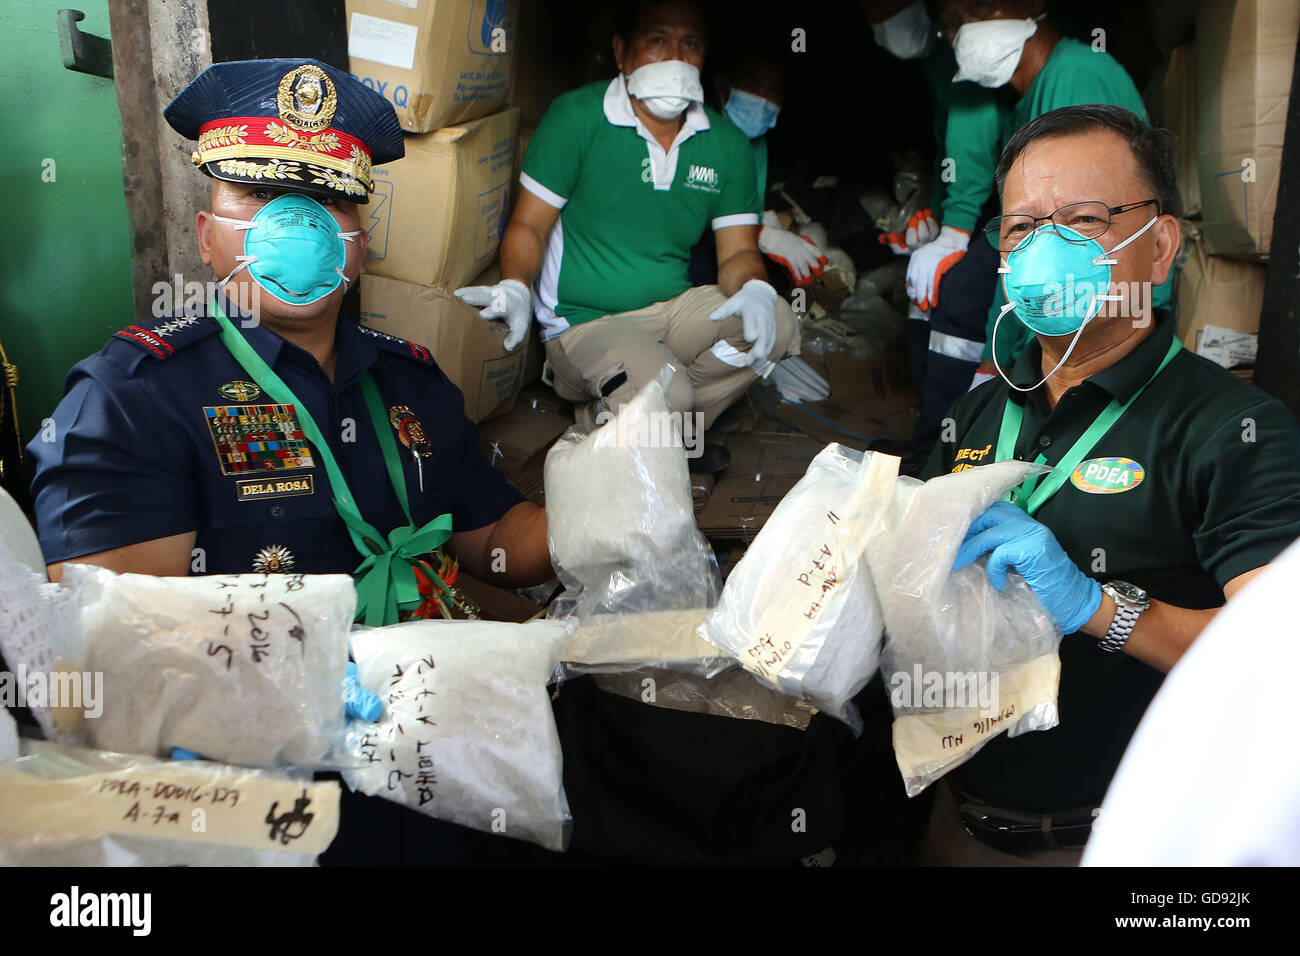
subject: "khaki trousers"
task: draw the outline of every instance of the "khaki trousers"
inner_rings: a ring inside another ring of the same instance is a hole
[[[1079,865],[1083,848],[1042,849],[1019,854],[1012,854],[992,847],[968,833],[962,825],[954,792],[943,779],[935,783],[936,792],[918,863],[922,866],[1007,866],[1011,867],[1048,866],[1070,867]]]
[[[577,422],[593,428],[600,410],[615,412],[669,363],[676,369],[667,395],[672,412],[701,412],[705,429],[756,380],[757,373],[744,362],[750,343],[744,338],[742,319],[737,315],[714,323],[708,316],[727,300],[716,285],[695,287],[677,296],[642,309],[607,316],[572,327],[544,344],[556,394],[571,402],[588,403],[577,408]],[[792,310],[785,300],[778,296],[775,340],[770,359],[778,362],[792,347],[797,355],[797,324]],[[621,373],[626,375],[620,384],[612,385]]]

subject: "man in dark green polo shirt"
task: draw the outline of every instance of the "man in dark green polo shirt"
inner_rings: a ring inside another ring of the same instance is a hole
[[[947,778],[936,797],[924,858],[940,863],[1076,862],[1080,845],[1134,729],[1164,677],[1224,602],[1300,535],[1300,431],[1284,405],[1205,359],[1179,348],[1172,314],[1151,308],[1151,289],[1167,279],[1179,242],[1172,160],[1166,143],[1133,112],[1095,103],[1052,111],[1028,123],[1006,145],[997,172],[1003,215],[991,225],[1009,301],[1037,334],[1010,370],[958,400],[926,470],[926,478],[1008,458],[1042,461],[1054,471],[977,518],[957,558],[958,567],[986,553],[995,585],[1012,569],[1022,574],[1063,628],[1059,726],[1049,731],[996,738]]]

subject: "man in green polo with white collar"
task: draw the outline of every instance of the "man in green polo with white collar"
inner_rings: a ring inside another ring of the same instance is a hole
[[[999,588],[1011,569],[1021,574],[1062,627],[1059,725],[1050,730],[994,739],[941,782],[923,854],[925,862],[947,864],[1077,863],[1097,808],[1133,732],[1164,677],[1223,605],[1300,535],[1300,429],[1284,405],[1209,361],[1179,347],[1172,314],[1151,307],[1151,291],[1168,277],[1179,243],[1173,163],[1166,140],[1132,112],[1110,105],[1090,104],[1051,111],[1027,123],[1007,144],[996,171],[1003,213],[990,223],[989,239],[999,250],[1008,305],[1036,335],[1009,370],[958,399],[925,471],[925,478],[1012,458],[1043,463],[1053,469],[977,518],[956,558],[958,568],[987,554],[989,579]]]
[[[613,46],[619,74],[556,98],[530,143],[521,178],[522,190],[501,246],[502,281],[495,286],[461,289],[456,293],[488,319],[504,318],[509,325],[508,348],[523,340],[533,313],[538,319],[554,386],[560,397],[580,403],[579,420],[590,426],[601,411],[615,411],[670,362],[677,369],[668,392],[673,411],[701,413],[704,428],[788,350],[797,329],[792,311],[765,280],[766,268],[757,244],[758,220],[754,158],[747,137],[726,118],[704,106],[699,74],[706,48],[704,17],[695,3],[647,0],[620,6]],[[718,285],[692,288],[687,274],[691,248],[709,226],[715,232],[719,265]]]

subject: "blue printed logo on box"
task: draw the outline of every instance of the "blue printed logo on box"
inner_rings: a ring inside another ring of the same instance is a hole
[[[366,256],[367,260],[387,258],[387,251],[394,185],[390,180],[379,178],[379,174],[387,171],[377,171],[374,180],[375,189],[367,206],[361,207],[368,236],[368,242]]]
[[[471,53],[486,55],[504,55],[510,52],[510,44],[506,42],[506,48],[501,50],[501,43],[493,49],[493,34],[498,28],[502,29],[507,37],[512,33],[512,24],[508,23],[508,14],[509,0],[476,0],[474,10],[469,23],[468,47]]]

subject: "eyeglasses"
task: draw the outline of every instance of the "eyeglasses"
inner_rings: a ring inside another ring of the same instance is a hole
[[[937,33],[940,39],[952,45],[956,35],[966,23],[992,19],[996,5],[995,0],[976,0],[965,10],[959,14],[949,14],[943,17],[936,23]]]
[[[1059,236],[1067,241],[1078,244],[1098,238],[1109,230],[1113,216],[1153,203],[1159,208],[1159,199],[1147,200],[1111,207],[1100,201],[1086,201],[1064,205],[1048,216],[1036,217],[1023,214],[1012,214],[995,217],[989,221],[985,228],[986,237],[992,246],[1002,252],[1011,252],[1024,241],[1034,235],[1039,223],[1050,222]],[[1060,227],[1068,227],[1074,234],[1063,233]]]

